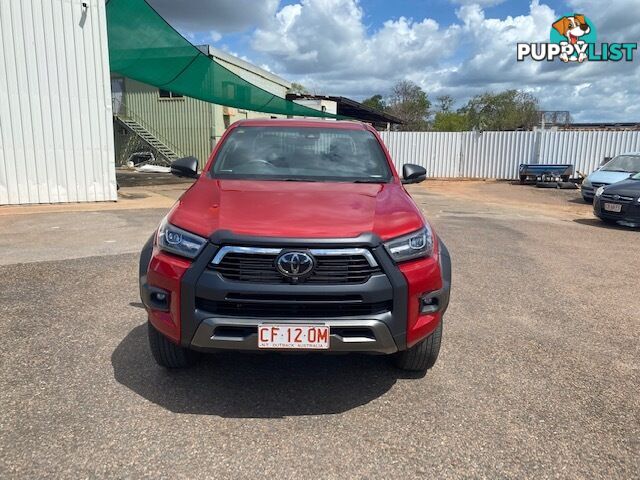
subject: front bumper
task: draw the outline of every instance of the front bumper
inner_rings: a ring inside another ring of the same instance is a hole
[[[387,354],[396,352],[398,348],[392,336],[388,326],[390,312],[369,319],[352,318],[318,319],[301,321],[288,318],[284,319],[262,319],[230,317],[213,317],[205,318],[200,324],[190,344],[191,348],[204,351],[219,350],[258,350],[258,338],[257,331],[258,325],[266,323],[291,324],[309,323],[326,325],[330,327],[330,352],[362,352]]]
[[[587,187],[583,185],[582,187],[581,185],[581,194],[584,199],[593,200],[595,193],[595,189],[592,187]]]
[[[228,350],[257,350],[257,327],[265,323],[304,323],[330,325],[330,352],[350,352],[391,353],[408,348],[421,340],[435,330],[448,306],[451,277],[451,267],[449,254],[443,242],[438,242],[438,256],[397,265],[391,260],[378,237],[369,233],[353,239],[307,239],[253,238],[234,235],[228,232],[218,232],[188,268],[182,269],[183,260],[154,250],[150,244],[141,256],[141,297],[148,310],[150,322],[166,336],[181,346],[203,351]],[[208,266],[222,245],[257,246],[261,247],[276,246],[292,248],[365,248],[370,251],[382,270],[381,274],[372,275],[365,283],[344,285],[271,284],[231,281]],[[262,298],[289,296],[312,297],[329,302],[341,296],[359,297],[364,304],[387,302],[389,309],[350,316],[323,316],[303,317],[255,316],[245,315],[241,308],[231,316],[226,312],[218,313],[207,306],[257,294]],[[158,287],[167,290],[169,304],[160,309],[150,296]],[[179,288],[163,279],[167,272],[180,275]],[[426,297],[434,308],[421,310],[421,301]],[[165,265],[175,260],[179,265]],[[145,273],[145,261],[149,268]]]
[[[628,202],[626,203],[618,202],[600,197],[595,197],[593,206],[594,210],[594,215],[601,219],[609,221],[620,222],[637,226],[640,226],[640,204],[637,202]],[[621,212],[617,213],[606,211],[604,208],[604,203],[618,204],[621,205]]]

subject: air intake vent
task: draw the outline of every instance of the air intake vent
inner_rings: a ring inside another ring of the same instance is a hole
[[[378,266],[372,266],[364,255],[358,254],[354,255],[315,255],[316,264],[314,270],[308,277],[301,279],[299,283],[316,284],[356,284],[365,283],[372,275],[382,272]],[[228,280],[258,283],[289,283],[289,280],[279,273],[274,264],[278,254],[264,254],[228,252],[218,264],[211,265],[211,268],[218,272]]]

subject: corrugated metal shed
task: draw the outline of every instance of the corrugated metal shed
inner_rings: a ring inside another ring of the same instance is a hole
[[[214,104],[187,97],[171,98],[160,98],[158,94],[158,88],[126,78],[124,84],[122,112],[124,116],[131,116],[180,156],[195,156],[202,161],[207,159],[211,150],[211,139],[214,134]],[[117,146],[119,163],[123,163],[128,155],[123,155],[122,148],[125,141],[118,131]]]
[[[5,92],[5,100],[0,103],[0,204],[50,203],[117,200],[116,188],[105,7],[104,0],[0,0],[0,91]]]
[[[205,164],[216,141],[222,136],[228,125],[235,121],[248,118],[283,117],[283,115],[256,112],[223,106],[184,96],[160,97],[158,88],[132,79],[120,77],[115,73],[112,82],[118,82],[121,87],[118,106],[113,108],[120,118],[133,120],[178,156],[192,155],[199,159],[201,167]],[[290,83],[271,73],[247,62],[209,46],[204,45],[197,47],[209,55],[212,59],[245,80],[277,96],[284,98]],[[128,131],[118,128],[116,132],[116,164],[124,164],[132,153],[149,149],[145,142]]]

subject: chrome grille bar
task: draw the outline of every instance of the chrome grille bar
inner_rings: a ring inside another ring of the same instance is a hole
[[[216,254],[211,262],[212,266],[220,264],[226,255],[230,253],[237,253],[263,255],[277,255],[286,249],[282,248],[242,247],[244,246],[223,246]],[[327,249],[308,249],[301,248],[302,251],[306,250],[315,256],[350,256],[363,255],[371,267],[377,267],[378,265],[375,259],[369,250],[362,248],[349,248]],[[290,250],[296,250],[295,248]]]

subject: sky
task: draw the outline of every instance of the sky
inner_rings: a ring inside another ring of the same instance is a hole
[[[387,95],[398,80],[410,80],[420,85],[434,103],[439,95],[451,95],[457,107],[464,105],[472,96],[488,91],[497,92],[512,88],[526,91],[538,97],[542,110],[568,110],[576,122],[640,122],[640,52],[636,51],[634,62],[592,62],[578,63],[516,61],[516,42],[548,42],[551,24],[561,15],[579,13],[586,15],[596,26],[599,42],[640,42],[640,0],[296,0],[147,0],[167,21],[194,44],[210,44],[262,67],[290,81],[302,83],[313,93],[345,96],[360,100],[375,94]]]

